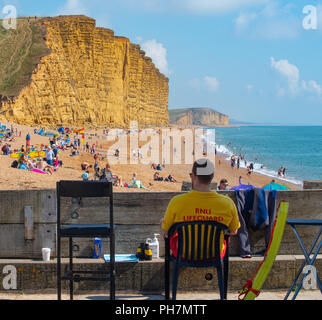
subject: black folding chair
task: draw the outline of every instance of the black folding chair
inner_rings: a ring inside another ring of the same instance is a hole
[[[61,280],[70,280],[70,299],[73,300],[74,292],[74,282],[87,281],[110,281],[110,299],[115,301],[115,240],[113,216],[113,187],[112,183],[106,182],[94,182],[72,181],[61,181],[57,183],[57,282],[58,300],[61,300]],[[109,224],[75,224],[61,225],[61,197],[76,198],[79,202],[81,198],[95,198],[104,197],[109,198]],[[87,271],[83,270],[73,271],[73,238],[110,238],[110,265],[109,271]],[[61,271],[61,238],[69,238],[69,271],[62,276]]]
[[[170,262],[173,261],[174,263],[172,279],[172,300],[176,300],[177,287],[178,283],[179,271],[180,266],[199,268],[215,267],[217,270],[218,281],[221,300],[227,300],[228,283],[229,261],[229,235],[224,236],[227,246],[225,257],[221,260],[220,249],[220,243],[221,235],[228,229],[226,225],[213,221],[199,221],[197,222],[191,222],[177,223],[172,226],[165,238],[165,299],[170,301]],[[170,238],[176,233],[178,233],[177,256],[175,259],[170,251]]]

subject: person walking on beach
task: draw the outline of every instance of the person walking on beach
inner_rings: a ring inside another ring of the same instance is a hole
[[[282,175],[283,173],[283,177],[285,177],[285,174],[287,169],[285,168],[283,168]]]
[[[30,134],[28,133],[26,137],[26,147],[27,151],[29,147],[30,149],[30,144],[31,138]]]
[[[283,167],[281,167],[278,171],[278,175],[279,177],[283,175],[282,174]]]
[[[162,222],[162,228],[166,234],[173,224],[182,222],[195,221],[207,221],[211,220],[218,221],[230,228],[230,235],[237,235],[238,230],[241,226],[239,220],[236,206],[230,198],[219,194],[211,189],[210,185],[214,177],[215,168],[213,163],[208,159],[201,159],[196,161],[193,165],[192,171],[190,175],[192,182],[192,191],[177,196],[172,199],[169,204]],[[173,238],[171,241],[171,249],[174,256],[176,256],[177,246]],[[224,242],[222,237],[221,242],[221,257],[223,258],[226,250]]]

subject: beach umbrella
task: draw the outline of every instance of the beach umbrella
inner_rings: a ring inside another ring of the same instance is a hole
[[[291,190],[291,188],[281,183],[275,183],[275,182],[264,186],[262,189],[267,190],[272,190],[283,191],[287,191]]]
[[[231,188],[230,191],[241,190],[243,190],[252,189],[256,187],[252,185],[246,185],[242,184],[238,186],[236,186]]]

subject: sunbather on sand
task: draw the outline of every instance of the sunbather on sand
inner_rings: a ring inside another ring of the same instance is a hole
[[[157,171],[154,175],[154,181],[163,181],[164,180],[162,176],[161,178],[159,174]]]

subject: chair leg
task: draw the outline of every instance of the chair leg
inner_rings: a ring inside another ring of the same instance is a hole
[[[59,236],[58,235],[57,244],[57,293],[58,299],[60,302],[61,298],[61,240]]]
[[[223,277],[222,270],[222,266],[218,266],[220,267],[217,267],[218,284],[219,286],[220,296],[220,300],[225,300],[225,287]]]
[[[115,239],[114,232],[112,236],[111,234],[110,243],[110,284],[110,300],[113,301],[115,300],[115,272],[116,274],[115,267]]]
[[[227,235],[225,238],[227,247],[226,249],[226,253],[224,259],[224,300],[227,300],[228,290],[229,271],[229,249],[230,239]]]
[[[165,261],[165,300],[169,301],[170,299],[170,267],[170,262],[168,258],[166,256]]]
[[[69,269],[71,273],[72,278],[73,276],[73,253],[72,242],[73,244],[72,238],[69,238]],[[74,289],[73,280],[70,280],[70,300],[73,300],[74,296]]]
[[[172,289],[172,300],[176,300],[177,290],[178,281],[179,271],[179,265],[178,267],[177,263],[174,263],[173,277],[172,282],[173,280]]]

